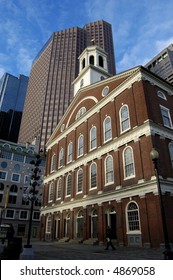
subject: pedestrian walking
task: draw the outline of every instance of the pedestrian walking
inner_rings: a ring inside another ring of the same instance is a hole
[[[113,251],[114,249],[115,251],[115,248],[112,243],[111,238],[112,240],[112,235],[111,228],[108,226],[106,230],[106,239],[107,245],[105,249],[106,250],[110,249],[109,248],[109,246],[111,246]]]

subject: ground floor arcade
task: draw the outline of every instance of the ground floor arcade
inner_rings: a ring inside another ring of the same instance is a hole
[[[148,193],[142,197],[136,196],[128,198],[124,198],[119,201],[113,199],[110,201],[105,201],[101,203],[96,203],[91,205],[87,205],[81,199],[81,206],[75,207],[75,204],[71,203],[64,205],[64,209],[59,210],[58,205],[50,208],[42,209],[41,214],[41,225],[40,238],[43,240],[63,240],[67,242],[85,242],[89,241],[99,243],[104,243],[106,239],[106,227],[109,225],[112,231],[112,239],[120,246],[136,246],[159,247],[164,244],[164,240],[161,214],[159,196],[152,193]],[[171,226],[173,219],[172,215],[167,215],[167,220],[170,242],[173,243],[173,226]],[[172,205],[172,197],[167,197],[167,205]],[[168,209],[166,213],[170,212]]]

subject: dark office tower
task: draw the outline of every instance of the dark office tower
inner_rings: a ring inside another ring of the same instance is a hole
[[[114,75],[115,73],[115,65],[114,50],[112,34],[112,26],[103,20],[87,24],[82,28],[76,27],[56,32],[52,35],[43,48],[37,56],[33,63],[31,71],[27,93],[24,109],[19,137],[19,141],[24,142],[32,142],[37,136],[40,148],[44,148],[46,143],[62,116],[65,112],[71,101],[73,96],[73,88],[72,84],[79,72],[79,64],[78,57],[86,47],[86,46],[91,44],[92,39],[95,44],[103,48],[108,54],[108,64],[109,72]]]
[[[17,142],[19,133],[19,131],[22,115],[27,88],[29,78],[28,77],[23,75],[19,75],[19,77],[16,77],[10,74],[6,73],[5,73],[0,80],[0,138],[4,140],[12,141],[13,142]]]
[[[168,47],[163,50],[158,54],[144,66],[152,72],[156,74],[167,81],[173,85],[173,44],[170,44]]]

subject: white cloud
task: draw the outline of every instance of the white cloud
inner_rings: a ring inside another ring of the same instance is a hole
[[[28,75],[28,74],[30,71],[33,59],[32,55],[31,57],[31,53],[28,49],[22,48],[21,47],[18,51],[18,53],[16,59],[17,64],[20,74],[23,74]]]

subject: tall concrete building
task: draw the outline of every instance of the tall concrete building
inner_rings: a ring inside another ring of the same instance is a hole
[[[46,43],[33,62],[29,82],[20,131],[19,138],[19,142],[32,142],[36,136],[40,146],[40,148],[43,148],[54,130],[57,124],[67,109],[73,97],[73,85],[72,83],[78,75],[79,71],[79,62],[78,58],[85,48],[93,43],[102,48],[103,48],[108,55],[108,70],[113,76],[115,73],[115,64],[112,28],[110,24],[102,20],[92,23],[86,24],[83,28],[77,27],[55,32]]]
[[[146,68],[152,72],[156,74],[167,81],[173,85],[173,44],[170,44],[168,47],[163,50],[158,54],[150,61],[145,65]]]
[[[18,138],[19,131],[22,114],[28,83],[29,77],[23,75],[19,75],[19,77],[16,77],[8,73],[5,73],[0,80],[0,138],[6,140],[14,142],[17,142]]]

